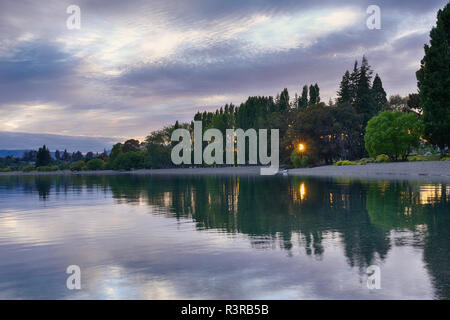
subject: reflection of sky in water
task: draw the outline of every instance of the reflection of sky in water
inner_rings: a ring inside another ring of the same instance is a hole
[[[448,290],[448,254],[436,251],[434,246],[448,245],[448,241],[436,244],[436,237],[442,237],[441,230],[428,221],[438,218],[448,224],[448,200],[442,201],[443,194],[448,195],[448,186],[406,183],[399,186],[385,183],[357,184],[316,180],[270,180],[272,197],[259,188],[268,185],[267,181],[249,179],[204,182],[200,180],[163,183],[157,181],[136,180],[115,182],[104,178],[91,184],[49,181],[44,192],[32,184],[0,180],[0,298],[16,298],[177,299],[223,299],[236,298],[240,299],[383,298],[434,298],[437,286],[445,294]],[[381,267],[382,290],[367,290],[364,271],[368,261]],[[70,291],[65,288],[66,267],[72,264],[80,265],[82,272],[82,291]],[[436,270],[443,266],[447,269],[436,275]],[[262,207],[255,203],[256,198]]]

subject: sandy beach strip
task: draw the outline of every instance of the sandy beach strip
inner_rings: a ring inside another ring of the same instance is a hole
[[[395,180],[412,180],[435,181],[450,182],[450,161],[427,161],[423,162],[412,162],[382,163],[361,165],[341,166],[324,166],[312,168],[296,169],[291,169],[284,171],[284,175],[293,176],[316,177],[340,177],[370,179]],[[140,175],[239,175],[247,175],[260,176],[260,166],[244,166],[242,167],[221,167],[199,168],[180,168],[158,169],[144,169],[128,171],[115,171],[111,170],[74,172],[67,170],[63,171],[45,172],[12,172],[0,173],[0,176],[23,176],[46,175],[119,175],[123,174]]]
[[[390,180],[392,179],[399,180],[403,179],[408,180],[421,180],[450,182],[450,161],[424,161],[422,162],[407,162],[385,163],[378,163],[362,165],[336,166],[331,165],[312,168],[298,169],[291,169],[288,171],[289,175],[313,177],[335,177],[360,178]]]

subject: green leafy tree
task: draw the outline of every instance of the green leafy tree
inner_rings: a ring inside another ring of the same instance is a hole
[[[101,170],[103,169],[105,165],[104,161],[98,158],[90,160],[86,163],[86,168],[89,170]]]
[[[51,157],[49,149],[44,145],[41,149],[40,147],[39,149],[36,156],[36,165],[37,167],[42,166],[48,166],[51,162]]]
[[[171,148],[167,146],[159,144],[149,144],[147,147],[147,158],[145,163],[147,167],[155,169],[169,167],[173,165],[171,159]]]
[[[122,147],[122,149],[121,149],[123,153],[131,152],[135,152],[140,151],[140,143],[138,140],[134,139],[130,139],[126,141],[125,142]],[[178,124],[178,121],[177,122]]]
[[[443,153],[444,148],[450,146],[450,2],[443,10],[439,10],[437,16],[437,24],[432,29],[430,33],[430,45],[425,45],[425,55],[421,62],[421,68],[416,74],[418,80],[419,96],[420,105],[423,109],[424,133],[426,139],[430,142],[439,146]]]
[[[290,157],[291,162],[294,167],[297,168],[303,168],[308,166],[308,160],[309,160],[307,156],[302,155],[298,149],[294,149],[291,154]]]
[[[121,154],[123,153],[122,148],[123,148],[123,144],[121,143],[118,143],[114,144],[111,150],[110,155],[109,157],[111,162]]]
[[[370,119],[366,128],[365,141],[365,147],[371,157],[376,157],[377,155],[384,154],[388,155],[390,159],[395,161],[400,160],[406,160],[413,147],[419,147],[419,139],[422,133],[423,126],[422,122],[418,119],[417,115],[412,113],[407,114],[400,111],[390,112],[392,111],[385,111]]]
[[[140,169],[145,168],[145,162],[147,155],[147,151],[139,151],[137,152],[131,152],[123,153],[117,156],[112,163],[112,168],[115,170],[123,170]]]

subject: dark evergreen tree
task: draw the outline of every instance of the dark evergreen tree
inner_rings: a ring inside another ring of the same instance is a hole
[[[350,95],[350,102],[354,107],[357,99],[358,86],[359,84],[360,71],[358,67],[358,63],[359,62],[355,61],[353,70],[351,74],[350,75],[349,81]]]
[[[55,159],[59,161],[60,159],[61,161],[61,157],[60,152],[61,151],[57,150],[55,152]]]
[[[372,71],[370,66],[365,56],[363,56],[362,62],[359,71],[358,86],[357,86],[355,106],[358,113],[359,113],[363,116],[362,118],[363,122],[362,124],[364,128],[369,120],[376,114],[372,97],[371,86]]]
[[[385,91],[382,85],[382,81],[377,73],[373,81],[372,90],[373,104],[374,108],[373,113],[377,114],[381,111],[383,107],[387,102],[386,92]]]
[[[338,94],[337,102],[342,104],[346,103],[350,103],[352,102],[352,98],[351,94],[352,90],[350,86],[350,74],[348,70],[347,70],[344,75],[340,84],[340,88],[337,94]]]
[[[425,45],[425,55],[421,62],[421,68],[417,73],[419,93],[419,103],[423,110],[424,132],[426,139],[430,142],[440,147],[443,153],[444,148],[450,146],[450,2],[443,10],[439,10],[437,16],[437,24],[432,29],[430,33],[430,45]]]
[[[48,166],[51,162],[51,158],[49,149],[44,145],[41,149],[40,147],[39,149],[36,156],[36,165],[37,167],[42,166]]]

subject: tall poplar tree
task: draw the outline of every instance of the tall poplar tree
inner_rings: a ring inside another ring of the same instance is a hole
[[[307,107],[308,103],[308,86],[306,85],[304,85],[302,90],[302,94],[298,102],[298,107],[301,111],[302,110]]]
[[[317,96],[316,89],[314,85],[310,85],[309,88],[309,105],[313,105],[317,103]]]
[[[320,98],[320,89],[317,83],[315,83],[314,87],[316,96],[316,100],[315,103],[319,103],[321,99]]]
[[[287,88],[285,88],[281,93],[279,99],[279,109],[277,109],[281,112],[288,110],[290,106],[290,101],[289,94]]]

